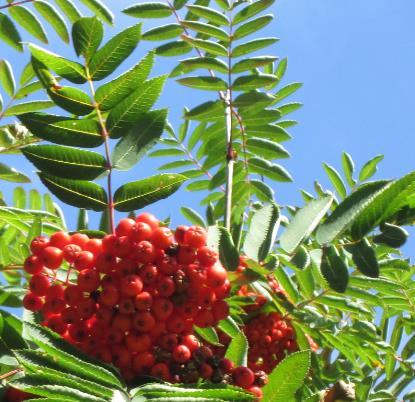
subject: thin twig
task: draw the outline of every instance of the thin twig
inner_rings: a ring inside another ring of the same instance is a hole
[[[0,10],[23,4],[28,3],[34,2],[36,0],[23,0],[16,2],[7,4],[2,6],[0,6]]]

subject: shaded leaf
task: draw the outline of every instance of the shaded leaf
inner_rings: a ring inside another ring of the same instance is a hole
[[[17,116],[31,112],[35,112],[53,107],[54,106],[53,102],[44,100],[39,100],[37,101],[33,101],[25,102],[11,106],[5,111],[4,116]]]
[[[183,31],[182,26],[176,23],[169,24],[154,28],[147,31],[141,36],[143,40],[155,41],[171,39],[175,38],[180,35]]]
[[[73,24],[72,31],[72,38],[75,51],[78,56],[83,55],[88,62],[90,60],[94,53],[98,48],[103,38],[104,32],[103,26],[101,22],[98,18],[94,17],[88,18],[85,17],[80,19]]]
[[[263,15],[242,25],[236,29],[233,36],[235,40],[237,40],[249,35],[252,33],[255,33],[267,25],[273,20],[273,15],[271,14],[267,14],[269,15]]]
[[[217,77],[203,76],[195,77],[190,77],[182,78],[177,80],[180,84],[194,88],[215,91],[222,90],[226,90],[227,86],[226,82],[221,79]]]
[[[14,22],[6,15],[0,12],[0,39],[20,52],[23,51],[22,40],[19,33],[16,28]]]
[[[290,174],[281,166],[270,162],[266,160],[261,158],[255,157],[248,160],[249,165],[252,172],[265,176],[277,181],[286,182],[291,182],[292,178]]]
[[[86,115],[90,113],[94,110],[94,106],[90,97],[87,93],[76,87],[72,87],[66,86],[64,87],[54,88],[50,88],[48,91],[49,96],[56,104],[65,110],[73,114],[80,116]]]
[[[41,0],[36,0],[34,3],[34,7],[51,26],[58,35],[64,42],[69,43],[69,33],[65,21],[57,9],[49,3],[45,1]]]
[[[323,249],[323,255],[320,268],[321,272],[331,288],[340,293],[344,293],[346,289],[348,284],[349,276],[347,265],[339,255],[335,247],[334,246],[330,246]]]
[[[5,92],[11,97],[12,97],[15,92],[16,88],[15,80],[12,68],[10,64],[7,60],[3,59],[1,60],[0,61],[0,82]]]
[[[218,11],[211,8],[200,5],[188,5],[187,7],[192,13],[193,14],[199,17],[205,18],[207,20],[211,22],[219,25],[223,25],[228,26],[229,22],[226,16]]]
[[[347,249],[352,255],[353,260],[358,270],[365,275],[376,279],[379,275],[379,266],[374,249],[371,246],[367,239],[363,239],[357,243],[349,245]]]
[[[72,0],[54,0],[65,15],[70,21],[71,23],[75,23],[78,19],[82,17],[82,16],[80,12],[73,3]]]
[[[271,6],[275,1],[276,0],[260,0],[252,3],[237,13],[233,19],[233,23],[236,24],[240,23],[254,16]]]
[[[156,54],[160,56],[169,57],[181,55],[188,53],[193,49],[192,46],[185,42],[186,41],[178,40],[180,41],[175,41],[167,43],[156,48],[155,50]]]
[[[122,11],[126,14],[138,18],[162,18],[170,16],[173,13],[169,6],[164,3],[160,2],[143,2],[145,3],[140,3],[130,6]]]
[[[212,41],[192,38],[188,36],[184,35],[182,35],[182,39],[198,49],[202,49],[210,54],[218,56],[227,56],[228,52],[228,50],[222,45],[218,43]]]
[[[232,50],[232,56],[234,57],[238,57],[257,51],[273,44],[277,42],[279,40],[276,38],[258,38],[260,39],[255,39],[237,46]]]
[[[246,337],[243,332],[240,332],[234,336],[231,341],[226,351],[225,358],[230,360],[235,363],[235,367],[243,366],[247,366],[247,361],[249,345]]]
[[[17,5],[9,8],[9,12],[12,18],[22,27],[28,32],[36,38],[42,42],[48,43],[48,41],[45,30],[40,22],[36,16],[27,7]]]
[[[83,4],[96,14],[100,19],[109,24],[112,25],[114,21],[114,17],[111,11],[102,1],[98,0],[80,0]]]
[[[205,228],[206,224],[200,214],[193,210],[193,209],[186,207],[181,207],[180,210],[183,216],[190,222],[194,225],[197,225]]]

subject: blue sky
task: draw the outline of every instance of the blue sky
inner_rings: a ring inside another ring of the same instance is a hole
[[[343,1],[335,0],[278,0],[270,10],[276,15],[276,21],[260,33],[262,37],[274,35],[282,39],[267,52],[289,58],[289,68],[284,82],[303,82],[305,86],[291,99],[304,103],[304,107],[293,116],[299,121],[299,125],[291,130],[294,136],[293,140],[285,144],[292,155],[291,159],[282,161],[296,181],[291,184],[277,184],[275,188],[277,203],[303,204],[298,190],[302,188],[312,191],[314,178],[327,183],[321,164],[325,161],[340,168],[340,157],[343,149],[351,154],[358,166],[377,154],[385,154],[385,160],[381,163],[378,177],[397,177],[413,169],[413,153],[415,122],[413,116],[415,85],[415,60],[412,41],[414,32],[413,23],[415,3],[407,0],[392,1],[388,0]],[[184,88],[170,79],[158,105],[170,107],[170,120],[176,129],[180,123],[180,117],[183,106],[191,107],[215,95]],[[171,215],[176,226],[184,221],[179,212],[180,206],[185,205],[198,209],[199,197],[182,190],[166,201],[162,201],[147,208],[161,217]],[[130,174],[118,173],[115,179],[118,184],[155,173],[155,167],[163,161],[158,159],[144,160]],[[106,30],[107,35],[118,32],[121,28],[139,21],[116,12],[116,28]],[[134,55],[116,73],[121,73],[145,54],[152,44],[148,42],[142,44]],[[10,60],[17,70],[21,56],[4,44],[0,44],[1,56]],[[2,160],[13,164],[29,174],[34,172],[33,167],[21,158],[2,156]],[[75,57],[73,51],[65,46],[51,34],[51,49],[67,57]],[[170,59],[161,58],[153,74],[166,73],[175,63]],[[75,220],[74,207],[64,207],[70,228],[74,228]],[[131,0],[120,0],[115,3],[120,9],[135,3]],[[10,193],[13,185],[1,183],[2,192]],[[35,177],[34,186],[42,186]],[[153,25],[160,24],[156,19]],[[146,22],[146,29],[151,26]]]

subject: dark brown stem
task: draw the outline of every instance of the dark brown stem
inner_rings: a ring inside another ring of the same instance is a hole
[[[36,0],[22,0],[20,1],[14,2],[6,5],[0,6],[0,10],[23,4],[28,3],[34,2]]]
[[[87,75],[91,93],[94,100],[94,107],[97,114],[98,120],[101,127],[101,134],[104,141],[106,163],[106,167],[108,172],[107,181],[108,205],[108,210],[110,227],[110,231],[113,235],[115,232],[114,205],[113,199],[112,186],[112,175],[113,167],[111,161],[110,149],[109,144],[109,133],[106,127],[105,122],[98,104],[95,100],[95,91],[92,80],[89,75],[88,69],[86,66]]]

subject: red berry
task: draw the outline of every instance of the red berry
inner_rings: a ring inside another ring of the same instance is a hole
[[[133,299],[128,298],[124,298],[119,301],[119,303],[118,308],[120,313],[128,315],[128,314],[132,314],[135,312],[135,308]]]
[[[204,246],[199,249],[197,253],[197,257],[201,265],[208,267],[213,265],[217,262],[219,257],[217,252],[210,248],[206,246]]]
[[[63,299],[64,297],[64,292],[65,288],[61,285],[57,284],[53,284],[55,285],[50,286],[47,291],[46,294],[46,299]]]
[[[153,215],[149,213],[142,213],[136,217],[136,222],[143,222],[147,224],[151,227],[152,230],[156,230],[159,226],[159,222],[157,218]]]
[[[71,240],[70,243],[80,246],[82,249],[88,243],[89,239],[90,238],[86,235],[81,233],[76,233],[71,236]]]
[[[151,313],[147,312],[139,312],[134,316],[133,321],[133,327],[138,331],[143,332],[147,332],[151,331],[154,327],[156,323],[154,317]]]
[[[121,258],[125,257],[129,255],[131,250],[132,244],[130,240],[127,236],[123,236],[121,237],[117,237],[114,246],[114,255]]]
[[[88,336],[88,330],[87,325],[83,322],[79,322],[74,324],[70,325],[68,331],[70,336],[74,341],[81,342],[86,340]]]
[[[165,381],[169,381],[170,377],[170,371],[168,365],[164,363],[158,363],[151,368],[151,375],[157,378],[159,378]]]
[[[59,268],[63,261],[63,251],[60,249],[52,246],[48,246],[42,250],[42,261],[45,266],[50,269],[55,269]]]
[[[29,287],[32,293],[33,293],[38,296],[44,296],[50,286],[50,282],[48,278],[46,276],[39,274],[35,274],[37,275],[33,275],[29,282]]]
[[[114,365],[120,368],[127,368],[131,363],[132,358],[130,353],[127,348],[121,345],[115,345],[112,350],[112,360]]]
[[[119,293],[116,287],[109,285],[103,289],[98,299],[100,304],[105,305],[103,306],[111,307],[115,306],[118,302],[119,298]]]
[[[190,228],[187,226],[181,225],[176,228],[174,235],[176,241],[180,244],[184,244],[184,238],[186,231]]]
[[[212,309],[213,314],[215,319],[217,322],[227,318],[229,314],[229,306],[227,302],[223,300],[218,300],[213,304]]]
[[[225,358],[223,359],[222,359],[220,363],[220,367],[224,372],[228,374],[232,372],[234,368],[234,362],[230,360]]]
[[[190,334],[188,335],[183,336],[182,340],[182,344],[188,347],[191,352],[193,352],[199,348],[200,344],[198,340],[195,335]]]
[[[76,305],[78,302],[83,296],[83,294],[81,290],[78,286],[74,285],[68,285],[64,291],[64,300],[70,305]]]
[[[128,236],[130,235],[135,224],[135,220],[128,218],[124,218],[119,221],[119,222],[115,230],[115,232],[118,237],[123,236]]]
[[[133,368],[136,373],[141,374],[144,369],[148,369],[154,366],[155,362],[155,358],[153,353],[145,351],[134,356],[133,361]]]
[[[162,320],[166,320],[170,317],[173,312],[174,307],[172,302],[170,300],[161,298],[156,298],[153,302],[152,309],[151,309],[157,319]]]
[[[214,318],[213,314],[208,310],[203,310],[199,312],[199,314],[195,317],[194,321],[196,325],[202,328],[213,326],[215,321]]]
[[[112,327],[120,329],[124,334],[130,330],[132,325],[132,322],[130,316],[119,313],[118,312],[113,319],[112,323]]]
[[[174,360],[175,361],[179,363],[184,363],[191,359],[191,352],[187,346],[183,345],[177,345],[173,350],[172,356]]]
[[[76,259],[78,255],[82,250],[81,247],[75,244],[67,244],[63,249],[63,255],[66,261],[70,263],[73,263]]]
[[[63,321],[60,315],[55,315],[51,317],[46,321],[46,326],[56,333],[61,334],[61,335],[65,333],[67,329],[67,324],[63,322]]]
[[[152,297],[151,293],[147,292],[141,292],[134,298],[134,302],[135,308],[136,308],[140,311],[144,311],[149,309],[152,305]]]
[[[146,264],[146,263],[150,263],[154,262],[155,258],[155,250],[153,244],[148,241],[143,240],[145,241],[141,241],[134,246],[132,251],[133,255],[133,256],[138,262]]]
[[[80,318],[86,320],[92,317],[93,315],[96,311],[96,303],[93,299],[89,298],[83,298],[78,302],[77,309]]]
[[[164,250],[165,249],[169,247],[173,242],[173,235],[170,229],[165,227],[162,227],[155,230],[154,231],[151,238],[151,241],[155,247],[159,248]]]
[[[52,314],[60,314],[65,309],[66,305],[66,304],[63,299],[56,298],[52,299],[46,300],[44,307],[46,310]]]
[[[46,239],[48,238],[41,236],[37,236],[39,237],[34,238],[32,242],[31,243],[30,248],[31,252],[37,255],[41,255],[42,250],[49,245],[49,239]]]
[[[79,274],[77,280],[79,289],[83,292],[92,292],[98,289],[98,288],[100,284],[100,277],[99,273],[95,270],[91,269],[83,269]]]
[[[104,254],[99,254],[96,259],[95,266],[98,271],[102,273],[108,273],[112,271],[116,264],[116,257],[112,255],[107,253],[102,253]]]
[[[36,255],[31,255],[26,259],[24,263],[24,267],[25,271],[29,274],[37,274],[41,273],[44,267],[41,259]]]
[[[139,274],[142,280],[145,285],[149,285],[155,282],[156,279],[158,274],[158,270],[157,267],[152,264],[146,264],[140,269]]]
[[[103,324],[108,324],[111,322],[113,315],[113,310],[107,307],[101,306],[100,305],[96,312],[96,320]]]
[[[223,285],[225,282],[227,278],[227,271],[218,263],[215,264],[207,269],[207,284],[212,287],[217,288]]]
[[[61,315],[62,321],[67,324],[73,324],[79,322],[80,318],[77,309],[73,307],[67,307],[62,311]]]
[[[263,396],[263,393],[260,387],[255,386],[251,386],[247,388],[247,391],[253,394],[257,399],[257,400],[261,400]]]
[[[152,343],[152,341],[149,335],[144,334],[140,334],[130,333],[125,338],[125,343],[127,348],[130,352],[139,353],[149,351],[151,347]]]
[[[92,252],[94,255],[98,255],[101,251],[102,253],[102,240],[100,239],[90,239],[85,243],[84,248],[85,249],[83,250]]]
[[[21,402],[35,397],[35,395],[27,393],[18,389],[12,387],[8,387],[5,392],[4,395],[4,402]]]
[[[149,240],[152,236],[152,230],[151,226],[144,222],[136,222],[131,231],[130,236],[134,241],[139,242],[145,240]]]
[[[62,249],[71,242],[71,235],[68,233],[60,231],[53,234],[50,238],[50,245],[57,248]]]
[[[199,371],[201,378],[205,379],[207,380],[211,378],[213,373],[213,368],[209,364],[205,363],[200,366]]]
[[[174,280],[170,277],[164,277],[158,282],[156,287],[160,296],[165,297],[169,297],[175,292],[176,288]]]
[[[120,285],[120,289],[122,294],[129,297],[133,297],[140,293],[143,288],[143,284],[139,276],[135,275],[129,275],[121,279]]]
[[[35,311],[39,311],[43,308],[43,303],[42,299],[38,296],[34,294],[29,292],[24,296],[23,301],[23,305],[25,309],[35,312]]]
[[[207,239],[207,233],[205,229],[197,226],[192,226],[194,227],[191,227],[185,232],[184,237],[184,242],[189,246],[195,248],[200,248],[204,246],[205,246]]]
[[[236,385],[246,389],[251,386],[252,386],[255,380],[255,376],[253,371],[247,367],[238,367],[234,369],[233,373],[233,377]]]
[[[94,267],[95,263],[95,257],[93,253],[88,251],[83,251],[79,253],[78,253],[74,262],[74,266],[77,270],[82,271],[80,270],[90,269]]]
[[[179,247],[179,250],[177,256],[177,261],[181,264],[191,264],[196,261],[196,256],[197,256],[195,251],[192,247],[184,245]]]

